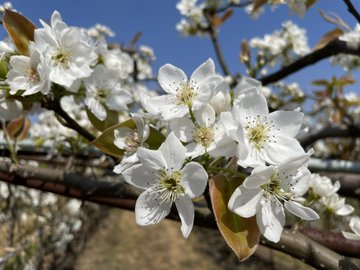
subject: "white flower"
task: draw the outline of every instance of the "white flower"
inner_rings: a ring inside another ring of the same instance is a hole
[[[283,163],[278,166],[260,167],[256,167],[252,172],[250,176],[246,178],[242,185],[237,188],[232,195],[228,203],[229,209],[238,215],[247,218],[256,215],[257,224],[261,233],[269,240],[275,242],[279,241],[285,222],[285,216],[284,207],[293,214],[305,220],[313,220],[319,218],[318,214],[311,209],[302,205],[296,201],[308,189],[308,176],[310,172],[305,167],[310,155],[304,155]]]
[[[237,155],[239,165],[245,167],[249,166],[254,167],[267,163],[272,164],[279,164],[290,158],[304,154],[304,150],[295,138],[300,130],[303,118],[303,113],[296,111],[276,111],[269,114],[268,107],[265,97],[253,87],[253,91],[248,90],[238,99],[238,103],[234,104],[232,112],[225,112],[221,113],[221,119],[230,137],[238,142]]]
[[[189,108],[195,111],[200,109],[205,106],[216,93],[215,89],[223,80],[222,76],[215,75],[215,69],[214,62],[210,59],[209,59],[195,70],[188,81],[186,74],[180,69],[170,64],[166,64],[159,69],[158,78],[159,83],[163,89],[163,90],[169,94],[163,96],[150,98],[147,102],[147,105],[158,109],[165,120],[169,120],[183,117],[189,113]]]
[[[343,236],[348,239],[353,240],[360,240],[360,217],[355,216],[357,217],[351,217],[349,225],[353,233],[349,233],[349,232],[342,231]]]
[[[0,92],[0,120],[8,121],[16,118],[20,116],[23,111],[23,108],[22,103],[17,100],[11,100],[6,98],[6,91],[2,90]]]
[[[15,94],[19,90],[26,90],[22,95],[24,96],[34,94],[40,92],[45,95],[48,94],[51,88],[51,83],[48,77],[47,69],[42,65],[40,58],[40,53],[36,49],[33,43],[31,41],[29,48],[29,56],[19,55],[12,56],[10,59],[10,64],[11,68],[7,76],[7,81],[9,85],[11,90],[10,94]]]
[[[326,210],[337,215],[344,216],[351,214],[354,210],[354,207],[345,203],[345,198],[341,197],[337,194],[335,193],[330,196],[321,198],[320,201],[326,208]]]
[[[132,129],[127,127],[120,127],[114,131],[114,136],[115,138],[114,143],[119,149],[123,149],[125,151],[121,163],[116,166],[113,171],[118,174],[122,173],[133,165],[139,161],[137,154],[137,150],[139,147],[143,147],[144,143],[147,139],[149,135],[150,131],[149,126],[145,124],[142,118],[138,115],[134,114],[132,118],[136,125],[136,129]]]
[[[305,17],[304,16],[306,12],[306,0],[289,0],[288,3],[289,7],[292,11],[293,12],[297,14],[301,17]]]
[[[129,78],[130,74],[133,72],[134,68],[133,60],[129,54],[120,50],[121,49],[115,48],[117,49],[108,50],[103,52],[102,56],[103,62],[105,67],[109,69],[115,70],[120,78],[124,80]]]
[[[108,27],[104,25],[97,23],[96,25],[90,28],[89,28],[87,32],[89,36],[96,39],[100,39],[106,37],[106,36],[113,37],[115,36],[115,33]]]
[[[188,237],[192,229],[194,218],[194,208],[192,198],[202,195],[206,186],[208,177],[206,172],[202,166],[195,162],[189,162],[183,167],[184,162],[186,158],[185,154],[186,150],[177,137],[172,132],[158,150],[150,150],[142,148],[138,149],[137,154],[141,164],[132,166],[124,175],[126,181],[131,184],[146,190],[137,198],[135,209],[136,222],[142,226],[158,223],[169,214],[172,204],[175,203],[177,209],[182,223],[181,230],[184,237]]]
[[[84,83],[86,90],[85,104],[98,119],[102,121],[106,119],[107,115],[107,111],[106,108],[116,111],[128,111],[127,104],[132,103],[132,97],[130,93],[126,90],[122,89],[115,71],[106,69],[103,65],[97,65],[91,77],[85,79]]]
[[[90,47],[80,29],[73,27],[69,27],[63,22],[59,12],[55,11],[51,18],[51,26],[41,21],[44,28],[36,29],[34,36],[36,48],[44,55],[44,60],[49,70],[49,77],[51,81],[68,88],[78,79],[89,77],[92,71],[90,65],[94,64],[98,56],[94,52],[92,47]]]
[[[195,113],[196,125],[188,118],[173,119],[170,123],[170,127],[181,141],[186,142],[187,156],[194,158],[204,154],[206,152],[213,157],[221,157],[219,156],[231,157],[235,155],[236,143],[228,137],[221,123],[216,122],[215,113],[214,109],[208,104],[204,109]]]
[[[312,191],[315,195],[322,197],[326,197],[331,196],[337,192],[340,188],[340,181],[336,181],[333,185],[331,179],[325,176],[321,176],[318,174],[313,173],[315,174],[311,174],[310,178],[310,182],[309,184]]]

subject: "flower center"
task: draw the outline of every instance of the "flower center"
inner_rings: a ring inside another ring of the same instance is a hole
[[[106,99],[109,93],[109,90],[105,88],[99,88],[98,90],[97,88],[96,98],[99,102],[104,103],[106,103]]]
[[[197,94],[194,88],[195,87],[190,86],[189,83],[184,83],[177,91],[176,97],[178,106],[179,105],[192,105],[192,102],[194,98]]]
[[[275,126],[273,125],[273,121],[267,121],[266,116],[263,123],[260,119],[260,115],[257,115],[256,118],[248,117],[246,117],[248,124],[245,128],[247,134],[247,138],[250,144],[251,144],[259,151],[264,148],[264,145],[268,142],[277,142],[274,140],[275,136],[274,135],[270,136],[270,132]],[[270,139],[272,138],[273,140]]]
[[[125,141],[126,146],[125,151],[129,153],[135,152],[140,145],[140,138],[137,132],[136,133],[135,131],[130,133],[126,136]]]
[[[36,83],[40,81],[40,77],[38,72],[36,68],[37,67],[31,66],[28,70],[27,68],[26,75],[27,79],[32,83]]]
[[[205,147],[208,147],[214,140],[214,133],[213,129],[209,127],[204,126],[196,129],[194,133],[194,141],[201,145]]]
[[[169,172],[165,170],[160,170],[160,178],[157,183],[155,187],[155,191],[159,193],[159,198],[163,201],[167,201],[173,203],[179,196],[185,192],[183,187],[180,184],[180,180],[182,175],[182,171],[176,171],[169,174]]]
[[[282,186],[282,179],[280,178],[278,173],[274,172],[271,176],[271,179],[270,183],[265,184],[260,187],[265,191],[264,195],[267,199],[268,198],[274,199],[280,201],[289,200],[293,197],[291,193],[289,192],[285,192]]]
[[[55,53],[52,57],[51,59],[56,62],[56,64],[60,65],[66,68],[68,67],[68,63],[69,63],[71,57],[71,53],[68,51],[62,48],[58,48]]]

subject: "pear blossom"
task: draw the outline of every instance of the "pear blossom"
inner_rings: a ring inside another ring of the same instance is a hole
[[[123,174],[126,181],[135,186],[146,190],[137,198],[135,209],[136,223],[144,226],[158,223],[167,216],[170,212],[172,204],[175,203],[177,209],[181,220],[181,232],[186,239],[192,230],[194,218],[194,208],[192,198],[200,196],[204,192],[207,182],[208,177],[206,172],[202,166],[195,162],[189,162],[184,166],[186,150],[174,133],[170,133],[158,150],[150,150],[140,147],[137,151],[137,155],[141,163],[133,166]]]
[[[279,164],[290,158],[296,157],[305,153],[303,149],[295,137],[300,130],[303,118],[303,113],[296,111],[276,111],[269,114],[267,102],[265,98],[256,87],[251,90],[247,90],[244,94],[239,97],[238,101],[234,106],[232,112],[223,112],[220,117],[230,137],[238,142],[238,146],[236,155],[238,158],[238,164],[243,167],[249,166],[254,167],[264,165],[265,163],[274,164]]]
[[[34,94],[40,92],[45,95],[49,93],[51,88],[51,83],[48,77],[48,71],[46,67],[41,63],[41,58],[40,54],[37,50],[33,42],[31,42],[29,46],[29,56],[21,55],[15,55],[10,58],[10,64],[11,68],[7,76],[7,81],[9,85],[11,90],[11,94],[15,94],[19,90],[26,90],[22,95],[24,96]]]
[[[355,216],[350,219],[349,226],[353,232],[354,233],[342,231],[343,236],[348,239],[353,240],[360,240],[360,217],[356,216]]]
[[[242,185],[237,188],[231,196],[228,205],[229,209],[238,215],[247,218],[256,215],[257,224],[261,233],[269,240],[275,242],[279,242],[285,221],[285,214],[284,207],[291,213],[305,220],[314,220],[319,218],[318,214],[310,208],[304,206],[299,203],[301,197],[306,191],[308,187],[308,176],[311,172],[306,168],[309,157],[307,154],[287,161],[276,166],[261,166],[254,168],[250,176],[245,179]]]
[[[330,178],[323,176],[313,173],[315,174],[311,174],[310,178],[310,182],[309,185],[313,194],[320,197],[327,197],[331,196],[337,192],[340,188],[340,183],[341,182],[337,181],[333,184]]]
[[[69,27],[63,22],[59,12],[55,11],[52,15],[51,20],[51,26],[42,21],[43,28],[35,29],[34,38],[36,47],[44,57],[44,62],[49,70],[49,77],[51,81],[65,87],[70,88],[76,80],[89,77],[92,72],[91,65],[97,60],[97,56],[94,52],[93,48],[86,42],[86,39],[80,29],[75,27]]]
[[[122,88],[117,78],[115,71],[106,69],[103,65],[97,65],[95,68],[93,73],[90,77],[85,79],[84,83],[86,90],[85,104],[90,110],[98,119],[102,121],[106,119],[107,115],[107,108],[112,110],[119,111],[127,111],[127,104],[132,103],[132,97],[130,93],[126,90]]]
[[[127,127],[122,127],[115,129],[114,134],[115,139],[114,144],[120,149],[125,150],[121,163],[115,166],[113,171],[118,174],[122,173],[127,169],[139,161],[137,155],[137,151],[139,147],[143,147],[145,142],[149,136],[150,130],[149,125],[145,124],[143,119],[139,115],[133,114],[132,118],[136,125],[136,129],[132,129]]]
[[[325,206],[327,211],[331,213],[333,213],[340,216],[345,216],[350,214],[354,211],[354,207],[348,204],[345,204],[345,198],[341,197],[336,193],[329,196],[320,198],[320,202],[321,202],[323,206]]]
[[[181,141],[186,142],[187,156],[194,158],[204,154],[207,152],[210,156],[215,157],[223,156],[230,157],[234,156],[236,147],[235,142],[227,136],[224,128],[221,123],[217,122],[215,116],[215,111],[209,104],[204,109],[196,112],[195,115],[196,123],[193,123],[188,117],[175,119],[170,122],[170,127]]]
[[[128,53],[124,52],[117,48],[110,50],[103,51],[102,58],[104,66],[108,69],[114,70],[116,71],[118,76],[123,80],[128,79],[130,75],[134,70],[134,62],[130,55]]]
[[[167,94],[157,97],[150,98],[147,102],[147,106],[153,107],[158,109],[165,121],[183,117],[189,113],[189,109],[198,110],[204,107],[210,100],[220,89],[216,89],[219,84],[223,82],[223,78],[215,74],[215,66],[213,60],[209,59],[193,72],[189,80],[187,78],[186,74],[180,69],[170,64],[166,64],[159,69],[158,78],[158,82]]]
[[[22,114],[23,110],[23,108],[22,103],[17,100],[13,100],[6,98],[6,91],[2,90],[0,92],[0,120],[7,121],[14,119],[18,117]]]

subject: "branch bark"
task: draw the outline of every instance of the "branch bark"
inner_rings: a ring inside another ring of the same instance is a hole
[[[304,136],[300,138],[299,139],[301,145],[305,148],[311,145],[318,140],[333,137],[341,138],[345,137],[358,138],[360,137],[360,127],[354,126],[346,128],[336,127],[326,127],[322,129],[314,131],[311,131]]]
[[[133,211],[135,208],[135,201],[138,195],[136,191],[122,181],[114,182],[94,180],[84,176],[66,173],[51,169],[41,168],[22,165],[11,167],[5,161],[0,164],[0,180],[11,184],[24,186],[83,200],[94,202]],[[339,269],[339,265],[343,262],[347,264],[352,263],[345,260],[342,256],[315,242],[298,232],[293,232],[285,229],[280,241],[277,243],[270,242],[265,239],[261,239],[261,244],[274,248],[304,261],[314,267],[326,267],[326,269]],[[196,215],[195,224],[199,226],[213,229],[217,229],[214,217],[209,208],[196,208]],[[179,221],[178,214],[172,213],[168,218]]]
[[[265,86],[271,83],[276,82],[306,67],[314,64],[318,62],[323,59],[342,53],[360,56],[360,48],[358,44],[351,43],[337,39],[335,39],[327,44],[326,46],[311,53],[297,60],[291,64],[274,73],[259,79],[262,83]]]
[[[350,0],[343,0],[347,6],[348,10],[354,17],[357,21],[359,24],[360,22],[360,15]]]

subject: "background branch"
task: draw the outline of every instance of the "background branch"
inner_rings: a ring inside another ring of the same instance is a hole
[[[24,186],[54,193],[74,198],[80,199],[130,210],[134,211],[135,205],[135,201],[138,195],[137,191],[119,179],[119,182],[107,181],[97,181],[85,176],[65,173],[59,170],[34,167],[23,165],[9,167],[10,163],[2,162],[0,165],[0,180],[11,184]],[[319,244],[309,239],[300,233],[291,231],[285,229],[280,241],[276,244],[262,239],[261,244],[274,248],[304,261],[314,267],[318,267],[322,266],[328,269],[337,269],[344,258],[338,254]],[[199,226],[213,229],[217,229],[214,217],[209,208],[196,208],[196,215],[195,224]],[[179,220],[178,215],[173,213],[168,218]]]
[[[311,145],[318,140],[332,137],[336,137],[340,138],[343,137],[360,138],[360,128],[356,126],[353,126],[345,128],[339,127],[326,127],[322,129],[313,131],[310,131],[305,135],[298,139],[303,147],[306,148]]]
[[[284,67],[280,70],[267,76],[263,77],[259,79],[262,83],[265,86],[271,83],[276,82],[306,67],[316,63],[323,59],[342,53],[360,56],[360,48],[358,44],[354,44],[344,41],[336,39],[327,44],[326,46],[311,53],[307,55]]]
[[[356,10],[354,6],[350,0],[343,0],[347,6],[348,10],[355,18],[358,22],[359,24],[360,22],[360,15],[357,10]]]

